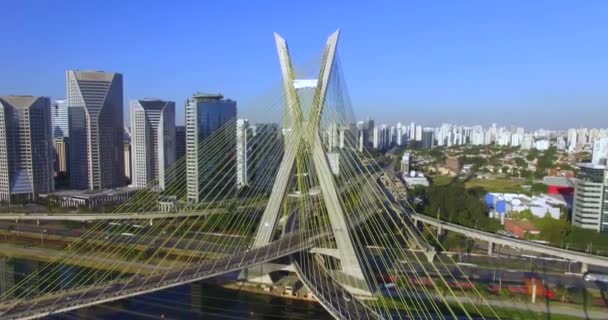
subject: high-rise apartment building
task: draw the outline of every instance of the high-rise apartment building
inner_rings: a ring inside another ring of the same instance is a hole
[[[126,184],[124,165],[123,134],[123,82],[122,75],[118,73],[91,71],[66,71],[67,85],[67,96],[69,112],[70,160],[70,183],[72,188],[79,189],[97,189],[112,188],[122,186]]]
[[[574,182],[575,189],[572,212],[572,224],[585,229],[590,229],[598,231],[608,231],[608,204],[605,203],[608,199],[608,167],[604,165],[600,165],[591,163],[581,163],[579,166],[579,172],[577,177]]]
[[[409,132],[408,137],[410,141],[414,141],[415,140],[416,132],[416,126],[415,122],[411,122],[409,128]]]
[[[153,187],[163,191],[171,178],[169,171],[175,160],[175,102],[156,99],[142,99],[140,100],[132,100],[130,104],[131,135],[132,185],[136,188]]]
[[[593,141],[592,152],[592,163],[598,164],[602,164],[606,165],[607,163],[606,164],[608,157],[608,137],[603,137],[599,138],[595,138]]]
[[[54,191],[53,166],[53,145],[51,125],[51,110],[50,99],[46,97],[20,96],[0,96],[0,201],[9,202],[13,199],[32,199],[41,193],[47,193]]]
[[[415,140],[418,141],[422,141],[422,129],[423,129],[421,125],[416,125],[415,130]]]
[[[188,200],[193,203],[198,203],[203,195],[205,185],[211,185],[210,180],[221,177],[228,172],[217,171],[219,169],[234,170],[229,165],[225,167],[225,162],[230,160],[229,153],[236,151],[235,145],[236,101],[226,99],[220,94],[208,94],[196,93],[186,102],[186,152],[187,188]],[[216,131],[219,136],[215,137],[222,149],[214,151],[209,149],[213,146],[201,143],[206,139],[212,136]],[[206,160],[201,159],[205,156]]]

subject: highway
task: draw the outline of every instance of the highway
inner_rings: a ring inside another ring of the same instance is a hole
[[[0,214],[0,220],[23,221],[83,221],[106,220],[148,220],[174,218],[195,217],[204,216],[216,213],[225,212],[225,209],[209,209],[204,212],[159,212],[137,213],[75,213],[71,214],[59,213],[9,213]]]
[[[165,242],[166,239],[158,236],[142,236],[135,234],[132,236],[107,232],[88,231],[79,229],[68,230],[51,226],[28,224],[20,224],[5,221],[0,223],[0,230],[4,229],[8,231],[12,227],[13,234],[25,233],[38,234],[51,240],[63,240],[56,237],[80,239],[86,232],[88,241],[96,241],[111,242],[121,246],[140,245],[144,245],[151,248],[159,248],[168,250],[172,249],[189,250],[201,252],[229,254],[237,252],[243,248],[228,248],[219,241],[202,241],[197,239],[187,238],[181,239],[177,237],[173,237]],[[224,237],[229,241],[233,240],[233,235],[205,234],[209,237],[220,238]]]

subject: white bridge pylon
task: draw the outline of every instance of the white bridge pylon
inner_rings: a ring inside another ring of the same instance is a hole
[[[302,144],[307,144],[309,150],[319,182],[322,196],[327,209],[330,222],[343,272],[358,279],[366,280],[349,234],[344,212],[339,199],[337,189],[328,159],[323,149],[319,128],[329,82],[332,74],[339,34],[339,29],[329,37],[326,45],[318,80],[296,80],[293,69],[286,41],[282,37],[275,33],[275,39],[280,60],[283,79],[283,85],[286,102],[285,123],[291,123],[291,131],[286,130],[284,155],[276,176],[270,197],[255,237],[253,247],[260,247],[268,244],[276,227],[282,201],[285,197],[290,179],[294,174],[293,170],[297,152],[301,149]],[[305,121],[296,88],[301,86],[316,88],[308,117]]]

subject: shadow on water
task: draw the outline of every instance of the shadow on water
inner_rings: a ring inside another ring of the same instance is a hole
[[[217,285],[199,282],[140,296],[133,298],[83,309],[52,317],[49,319],[63,319],[67,318],[82,319],[140,319],[144,318],[187,319],[332,319],[326,311],[319,305],[313,302],[292,300],[250,293],[242,291],[225,289]]]

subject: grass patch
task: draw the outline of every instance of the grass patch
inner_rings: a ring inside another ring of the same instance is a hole
[[[465,186],[467,188],[482,188],[488,192],[505,193],[526,193],[527,191],[523,189],[521,181],[519,181],[508,179],[481,179],[476,178],[466,181]]]

